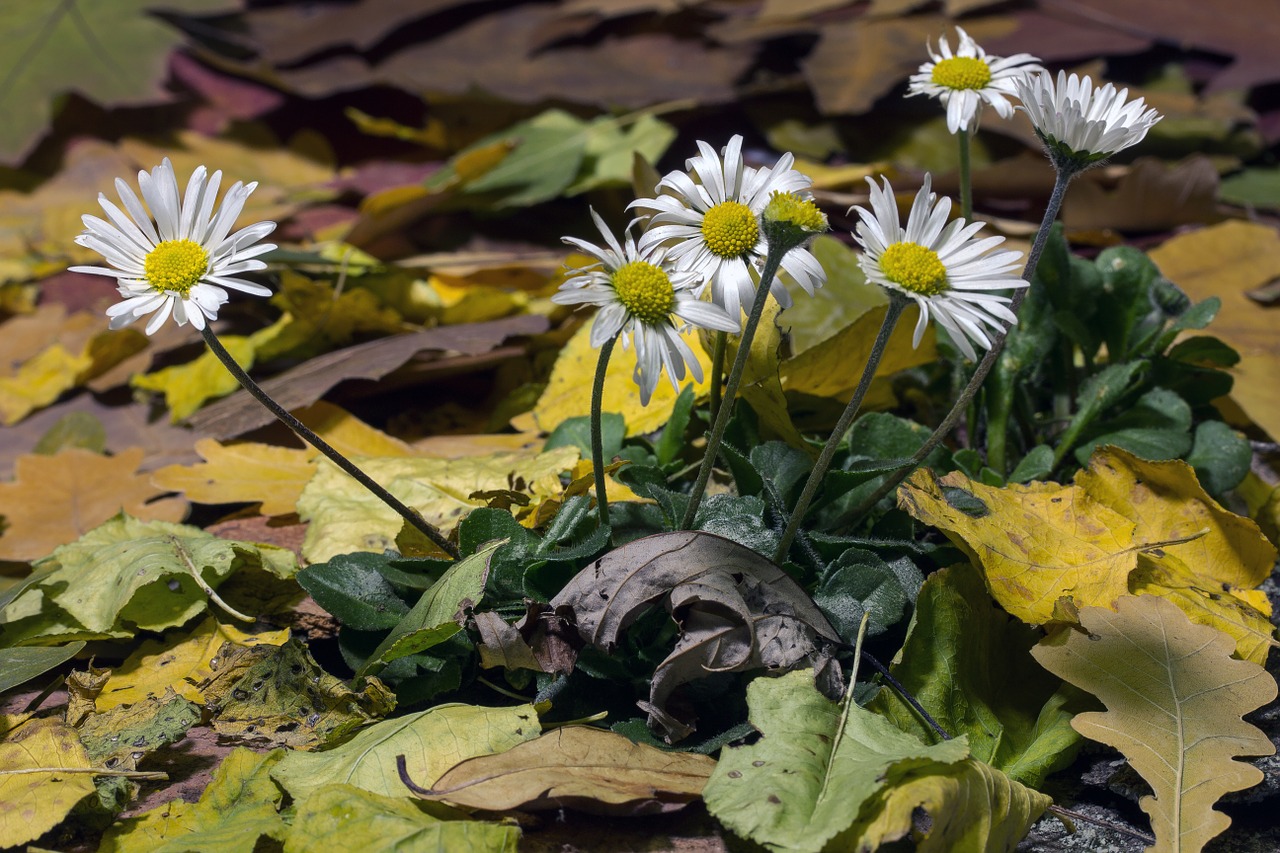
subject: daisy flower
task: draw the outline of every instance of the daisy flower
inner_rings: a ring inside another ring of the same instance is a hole
[[[598,347],[620,334],[625,348],[634,333],[637,362],[634,378],[640,389],[642,403],[646,406],[664,368],[675,390],[684,378],[687,364],[694,378],[701,383],[703,374],[696,357],[681,335],[689,324],[717,331],[738,332],[738,322],[717,305],[700,300],[696,294],[697,276],[694,272],[677,270],[661,245],[640,250],[629,232],[621,246],[594,209],[590,212],[606,244],[602,247],[573,237],[563,238],[566,243],[599,260],[595,264],[575,270],[550,299],[560,305],[598,305],[590,335],[591,346]]]
[[[123,300],[107,309],[111,329],[123,328],[148,314],[153,314],[144,331],[152,335],[171,315],[180,327],[188,322],[201,331],[228,299],[227,288],[261,296],[271,295],[270,289],[237,277],[241,273],[264,269],[267,265],[257,257],[277,247],[257,242],[275,230],[275,222],[258,222],[231,234],[231,229],[257,183],[236,183],[227,190],[220,209],[213,211],[222,173],[217,170],[210,176],[203,165],[194,170],[182,197],[172,164],[167,158],[149,173],[140,170],[138,179],[145,208],[133,190],[120,178],[115,183],[124,211],[101,193],[98,200],[110,222],[89,214],[81,217],[86,229],[74,242],[101,254],[110,267],[74,266],[71,271],[114,277]]]
[[[792,168],[793,156],[785,153],[772,168],[745,167],[741,153],[742,137],[735,134],[723,150],[723,160],[707,142],[697,142],[701,154],[686,161],[687,172],[672,171],[659,182],[656,197],[637,199],[628,206],[653,213],[637,245],[643,253],[661,245],[669,246],[668,255],[680,269],[694,271],[702,289],[710,285],[713,302],[738,319],[744,305],[751,306],[768,245],[759,217],[775,192],[796,193],[806,198],[811,179]],[[807,248],[796,248],[784,255],[780,269],[810,294],[825,282],[825,272]],[[790,295],[776,276],[769,290],[784,309],[791,304]]]
[[[1011,299],[993,292],[1029,286],[1012,272],[1020,267],[1020,251],[991,251],[1005,239],[999,236],[976,239],[983,222],[948,221],[952,201],[932,194],[929,175],[915,198],[905,229],[901,226],[895,198],[887,178],[880,187],[869,177],[871,210],[855,206],[860,221],[853,236],[865,251],[858,262],[869,280],[902,293],[916,302],[920,310],[912,344],[917,347],[931,316],[949,333],[956,346],[971,360],[977,360],[971,341],[988,350],[993,346],[988,330],[1003,331],[1002,322],[1017,324],[1016,316],[1005,306]]]
[[[1142,98],[1126,102],[1128,88],[1117,90],[1111,82],[1096,89],[1092,79],[1059,71],[1055,87],[1054,77],[1045,71],[1017,82],[1018,94],[1037,134],[1048,149],[1056,165],[1062,157],[1076,165],[1076,169],[1087,167],[1139,142],[1162,117],[1153,109],[1147,109]]]
[[[1012,117],[1014,109],[1007,96],[1017,94],[1016,83],[1032,72],[1042,70],[1037,57],[1024,53],[1002,58],[988,55],[962,28],[956,26],[959,42],[954,55],[945,36],[940,38],[937,53],[926,43],[932,61],[922,64],[910,78],[908,96],[923,95],[938,98],[947,109],[947,125],[951,134],[976,129],[982,101],[989,104],[1004,118]]]

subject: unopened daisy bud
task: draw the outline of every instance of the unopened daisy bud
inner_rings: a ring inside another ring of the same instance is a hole
[[[796,194],[775,191],[762,213],[762,226],[769,243],[785,251],[801,245],[829,229],[827,218],[812,200],[804,198]]]
[[[1017,81],[1018,95],[1024,104],[1019,108],[1026,112],[1056,169],[1072,174],[1098,164],[1119,151],[1137,144],[1162,117],[1153,109],[1147,109],[1142,97],[1127,102],[1128,88],[1117,90],[1111,82],[1096,88],[1091,78],[1058,72],[1056,85],[1052,75],[1045,72]]]

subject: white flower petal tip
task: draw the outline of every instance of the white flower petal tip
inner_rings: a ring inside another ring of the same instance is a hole
[[[275,222],[257,222],[231,235],[230,231],[255,185],[235,184],[227,190],[220,209],[214,209],[222,173],[198,166],[181,193],[172,164],[166,157],[158,167],[138,174],[140,197],[123,179],[114,181],[123,209],[100,193],[98,202],[108,219],[84,215],[85,230],[74,242],[102,255],[108,266],[76,266],[72,271],[114,277],[123,300],[107,310],[112,330],[121,328],[153,314],[144,331],[152,335],[171,317],[180,326],[190,322],[198,331],[205,328],[228,298],[226,288],[256,295],[268,296],[271,290],[237,276],[266,268],[264,262],[256,259],[276,246],[259,242],[274,230]]]
[[[1038,73],[1018,82],[1018,96],[1037,133],[1048,149],[1057,167],[1073,167],[1077,170],[1093,165],[1120,151],[1139,143],[1162,117],[1155,109],[1147,108],[1143,98],[1127,101],[1128,89],[1117,89],[1111,82],[1097,88],[1091,78],[1059,71],[1057,78],[1046,72]]]
[[[702,371],[693,352],[680,335],[691,326],[725,332],[739,332],[738,322],[721,308],[698,298],[698,278],[693,272],[678,269],[665,248],[657,244],[642,250],[629,232],[621,244],[593,209],[591,214],[605,242],[602,247],[568,236],[563,241],[598,259],[594,265],[573,271],[551,298],[554,303],[565,305],[593,305],[599,307],[591,331],[591,344],[597,347],[620,335],[625,348],[634,334],[637,362],[634,379],[639,387],[642,404],[647,405],[662,373],[666,372],[675,389],[688,370],[700,380]]]
[[[971,360],[977,359],[974,345],[989,350],[994,336],[1004,331],[1004,322],[1017,322],[1005,304],[1011,300],[1000,292],[1029,286],[1021,277],[1022,253],[994,250],[1004,241],[1002,237],[979,238],[981,223],[966,223],[962,218],[947,222],[951,207],[950,198],[938,198],[931,190],[931,180],[927,175],[909,214],[907,224],[902,226],[891,186],[886,178],[880,186],[868,177],[871,188],[870,209],[854,207],[860,220],[853,235],[863,250],[858,262],[869,280],[912,299],[921,309],[915,332],[914,345],[918,345],[930,318],[947,330],[956,346]]]
[[[630,206],[649,218],[638,243],[641,252],[663,245],[679,269],[694,273],[700,289],[710,286],[712,301],[734,318],[752,304],[769,245],[760,218],[774,193],[794,194],[808,200],[811,179],[791,167],[794,158],[785,153],[772,168],[746,167],[741,151],[743,138],[735,134],[719,155],[707,142],[698,141],[700,154],[687,160],[687,170],[668,173],[658,184],[656,197],[636,199]],[[797,247],[786,253],[782,273],[810,294],[825,283],[825,273],[807,248]],[[769,290],[784,308],[792,303],[782,280],[774,279]]]
[[[940,38],[937,51],[926,45],[932,61],[922,64],[909,79],[908,96],[923,95],[939,99],[946,109],[948,129],[953,134],[976,130],[983,102],[1005,117],[1012,115],[1013,107],[1008,98],[1017,92],[1017,83],[1035,72],[1043,71],[1037,57],[1024,53],[1003,57],[989,55],[961,27],[956,27],[959,43],[954,54],[945,36]]]

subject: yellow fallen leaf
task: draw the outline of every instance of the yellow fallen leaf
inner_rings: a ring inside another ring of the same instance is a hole
[[[96,710],[104,712],[118,706],[132,704],[150,697],[161,697],[167,688],[173,688],[177,694],[193,702],[203,703],[203,696],[195,685],[213,676],[218,652],[225,642],[234,646],[283,645],[289,638],[289,628],[248,634],[233,625],[221,623],[215,617],[208,617],[191,632],[144,642],[121,664],[115,668],[96,699]]]
[[[957,472],[937,480],[929,471],[916,472],[899,494],[900,503],[918,518],[939,527],[975,560],[1000,606],[1024,621],[1039,625],[1070,614],[1058,607],[1059,598],[1070,598],[1074,606],[1109,606],[1117,597],[1134,592],[1150,592],[1168,597],[1194,621],[1224,630],[1237,641],[1237,654],[1253,661],[1265,660],[1273,632],[1265,597],[1255,589],[1271,572],[1277,553],[1253,521],[1225,510],[1204,492],[1189,465],[1178,460],[1151,463],[1116,447],[1098,449],[1073,484],[1035,483],[997,488],[978,483]]]
[[[1222,300],[1222,308],[1208,331],[1227,342],[1241,354],[1241,360],[1231,371],[1236,380],[1230,396],[1251,419],[1274,438],[1280,438],[1280,396],[1275,393],[1275,378],[1280,372],[1280,338],[1275,334],[1280,310],[1255,303],[1244,294],[1280,277],[1280,233],[1270,225],[1233,220],[1174,237],[1149,253],[1164,275],[1197,301],[1216,296]]]
[[[482,502],[467,497],[476,492],[517,489],[539,499],[561,492],[560,473],[571,468],[580,456],[577,447],[563,447],[543,453],[496,453],[485,456],[456,459],[398,458],[368,458],[355,460],[366,473],[402,501],[422,513],[427,520],[446,533]],[[325,460],[306,487],[296,505],[299,516],[310,522],[301,551],[310,562],[321,562],[339,554],[360,551],[378,552],[395,547],[396,536],[404,522],[398,514],[349,476]]]
[[[434,274],[427,279],[435,302],[433,313],[443,325],[480,322],[499,319],[524,310],[530,301],[528,295],[522,292],[503,288],[472,284],[459,277]]]
[[[340,407],[324,401],[320,401],[295,411],[294,415],[338,451],[347,456],[377,456],[384,457],[417,455],[419,451],[400,440],[365,423]],[[314,457],[319,452],[309,449]]]
[[[847,403],[857,385],[886,312],[886,306],[874,306],[829,338],[781,364],[781,380],[784,390],[841,400]],[[894,398],[887,377],[894,373],[933,361],[938,358],[934,335],[930,331],[922,340],[919,348],[913,348],[911,343],[919,308],[912,304],[904,311],[895,328],[877,371],[877,376],[863,404],[864,409],[879,408],[893,404]]]
[[[403,330],[402,316],[395,310],[384,305],[378,295],[364,287],[347,287],[339,291],[331,282],[309,278],[287,269],[281,273],[278,289],[271,299],[272,303],[290,315],[291,323],[281,342],[275,343],[268,352],[272,354],[288,352],[301,345],[328,342],[341,345],[349,344],[357,333],[394,334]]]
[[[753,339],[738,391],[739,395],[748,402],[756,413],[767,434],[771,433],[794,447],[808,449],[809,445],[791,421],[779,374],[783,344],[783,335],[779,323],[781,312],[778,302],[770,296],[767,300]],[[725,362],[725,372],[729,372],[737,356],[739,337],[731,334],[727,339]],[[705,350],[711,350],[714,334],[703,331],[700,336]],[[744,313],[739,321],[745,325],[747,317]]]
[[[1085,632],[1066,630],[1047,638],[1031,652],[1044,667],[1066,681],[1099,697],[1107,711],[1078,714],[1071,723],[1080,734],[1119,749],[1154,791],[1138,803],[1151,818],[1157,844],[1150,850],[1196,852],[1230,825],[1230,818],[1212,807],[1225,793],[1247,789],[1263,781],[1262,771],[1233,757],[1275,754],[1275,747],[1264,733],[1241,718],[1277,696],[1276,680],[1258,664],[1231,659],[1232,640],[1220,631],[1191,623],[1180,610],[1158,596],[1124,596],[1115,602],[1115,610],[1088,606],[1079,612]]]
[[[190,362],[172,366],[147,374],[134,377],[131,382],[132,387],[164,393],[171,420],[176,423],[191,415],[208,400],[228,394],[240,387],[238,382],[226,369],[213,353],[206,350]],[[252,367],[255,356],[255,348],[249,337],[225,335],[218,338],[233,359],[246,371]]]
[[[60,344],[55,344],[22,365],[15,376],[0,378],[0,417],[6,426],[14,424],[36,409],[44,407],[78,384],[78,376],[92,367],[93,361],[88,355],[73,354]]]
[[[559,354],[547,386],[532,413],[534,422],[539,429],[549,432],[566,419],[590,414],[592,386],[599,352],[589,343],[590,323],[585,323],[572,337]],[[648,406],[641,405],[638,388],[633,378],[636,365],[635,349],[616,346],[607,369],[602,402],[602,411],[622,414],[629,436],[656,431],[670,418],[677,396],[665,374],[658,382]],[[696,397],[707,393],[710,359],[693,331],[684,338],[692,349],[702,369],[704,381],[699,383],[687,374],[683,385],[692,383]]]
[[[160,490],[182,492],[189,501],[208,504],[261,502],[260,512],[265,515],[284,515],[294,512],[296,502],[317,468],[312,451],[249,442],[225,446],[214,439],[202,438],[195,442],[195,451],[206,461],[189,466],[169,465],[152,473],[151,482]]]
[[[164,492],[152,486],[148,476],[135,473],[144,456],[142,448],[132,448],[109,457],[78,448],[67,448],[52,456],[22,455],[15,462],[15,481],[0,484],[0,515],[4,516],[7,526],[0,538],[0,559],[28,561],[46,556],[58,546],[73,542],[83,534],[123,511],[145,520],[179,521],[186,515],[187,502],[177,498],[153,499]]]
[[[10,848],[34,840],[61,822],[79,801],[96,790],[90,773],[58,771],[84,771],[91,767],[87,752],[74,731],[57,718],[39,718],[27,721],[5,735],[5,740],[0,745],[0,818],[0,848]]]

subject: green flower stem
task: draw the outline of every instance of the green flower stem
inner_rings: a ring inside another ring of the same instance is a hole
[[[713,423],[717,416],[721,405],[722,396],[721,392],[727,345],[727,333],[722,331],[716,331],[714,338],[710,379],[709,405],[710,419]]]
[[[796,505],[793,510],[773,560],[780,564],[786,557],[803,518],[816,494],[840,444],[855,418],[887,347],[891,334],[908,302],[908,298],[895,290],[889,290],[890,302],[857,387],[811,471]]]
[[[733,410],[739,384],[750,354],[751,344],[769,295],[770,286],[786,253],[793,247],[771,241],[752,307],[738,344],[738,350],[725,387],[723,402],[713,422],[703,461],[690,497],[689,503],[679,529],[684,530],[691,529],[711,474],[725,430]]]
[[[972,219],[973,215],[971,174],[971,131],[963,128],[957,135],[959,150],[959,186],[961,210],[961,216],[967,221]]]
[[[321,452],[330,460],[389,506],[452,558],[457,559],[460,555],[458,551],[437,528],[432,525],[417,511],[406,505],[373,480],[364,472],[281,406],[254,382],[222,345],[210,327],[207,325],[200,331],[208,347],[224,366],[252,396],[301,438]]]
[[[600,350],[592,390],[590,422],[593,469],[598,510],[599,524],[609,529],[609,512],[606,488],[606,478],[602,436],[602,399],[608,363],[617,340],[615,336],[604,342]]]
[[[991,348],[982,358],[969,382],[946,417],[904,466],[888,476],[882,485],[841,519],[852,521],[861,517],[902,482],[954,428],[994,365],[1006,342],[1010,329],[1006,328],[995,339]],[[1069,184],[1078,172],[1058,170],[1054,187],[1039,229],[1034,240],[1022,278],[1030,282],[1046,243],[1051,226],[1056,219]],[[1016,315],[1030,287],[1017,289],[1014,293],[1009,307]]]

